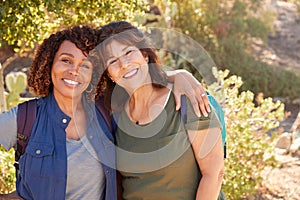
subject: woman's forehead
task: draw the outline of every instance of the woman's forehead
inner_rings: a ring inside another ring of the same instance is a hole
[[[112,41],[105,45],[105,47],[106,57],[117,56],[118,54],[122,54],[129,49],[133,49],[131,48],[137,49],[137,47],[133,45],[128,43],[124,43],[116,40],[112,40]]]
[[[68,40],[66,40],[62,42],[59,48],[56,53],[56,56],[59,56],[64,54],[65,55],[69,55],[75,58],[82,59],[87,57],[88,56],[84,55],[82,51],[72,42]]]

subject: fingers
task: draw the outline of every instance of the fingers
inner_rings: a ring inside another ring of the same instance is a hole
[[[190,101],[192,105],[194,111],[197,117],[201,117],[201,115],[199,107],[200,105],[204,106],[203,105],[202,99],[196,99],[196,96],[194,92],[186,94]],[[202,102],[199,102],[200,101]]]
[[[198,101],[199,107],[201,112],[203,116],[208,117],[208,114],[205,106],[204,103],[203,99],[199,100]]]
[[[206,93],[203,89],[202,87],[200,88],[204,91],[203,92],[201,95],[203,101],[207,112],[211,112],[210,104],[209,101],[208,97]]]
[[[207,94],[205,92],[203,93],[202,94],[197,96],[197,98],[201,112],[203,115],[203,116],[207,117],[209,112],[211,112],[209,101]]]
[[[177,91],[174,91],[174,95],[176,106],[176,110],[178,111],[180,109],[181,105],[181,96],[182,94]]]
[[[211,112],[209,101],[208,97],[202,86],[201,87],[200,83],[196,90],[195,88],[196,94],[195,94],[197,101],[197,102],[199,105],[200,110],[203,116],[207,117],[209,112]]]
[[[207,117],[208,117],[208,113],[212,111],[211,110],[208,97],[200,83],[199,85],[193,88],[191,86],[191,90],[187,90],[186,89],[185,94],[190,101],[193,107],[193,109],[197,117],[201,117],[201,115]],[[179,110],[181,106],[181,95],[184,95],[184,93],[177,90],[176,91],[175,89],[174,94],[176,105],[176,110]]]
[[[194,77],[189,73],[185,71],[181,72],[177,72],[179,73],[175,76],[174,85],[174,93],[176,105],[176,110],[179,110],[181,106],[181,95],[186,95],[192,104],[195,114],[199,117],[202,115],[207,117],[209,112],[211,111],[209,103],[209,100],[203,87],[202,86],[195,77]]]

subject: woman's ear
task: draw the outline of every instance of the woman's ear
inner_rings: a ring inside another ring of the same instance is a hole
[[[112,77],[111,77],[109,73],[107,74],[109,78],[112,82],[115,82]]]
[[[148,63],[149,59],[149,57],[147,53],[142,51],[142,54],[146,62]]]

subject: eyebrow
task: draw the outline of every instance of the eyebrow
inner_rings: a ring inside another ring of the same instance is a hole
[[[63,55],[69,56],[73,58],[75,58],[75,56],[73,54],[69,53],[62,53],[58,56],[65,56]],[[87,58],[81,59],[84,61],[88,61],[90,60],[86,57]]]
[[[122,51],[123,51],[130,47],[134,47],[132,46],[127,46],[123,48]]]
[[[61,53],[60,56],[65,55],[69,56],[74,57],[74,55],[69,53]]]

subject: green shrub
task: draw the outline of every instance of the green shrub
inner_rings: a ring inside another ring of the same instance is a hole
[[[246,90],[250,90],[256,94],[262,92],[265,96],[274,97],[289,97],[292,99],[296,98],[300,96],[300,87],[298,87],[300,84],[300,75],[284,68],[280,68],[275,66],[271,66],[263,62],[255,60],[252,56],[245,52],[244,50],[246,46],[240,43],[235,42],[236,38],[227,37],[226,40],[222,41],[222,54],[216,62],[217,66],[224,66],[220,68],[225,69],[224,65],[230,70],[231,74],[237,75],[242,77],[244,82],[241,89]]]
[[[272,98],[261,99],[259,106],[255,106],[254,101],[254,94],[250,91],[238,92],[243,83],[242,78],[234,75],[227,78],[229,71],[218,71],[214,67],[213,72],[218,81],[208,87],[216,97],[223,97],[224,110],[226,119],[227,133],[227,158],[225,162],[226,169],[225,172],[223,190],[228,199],[232,199],[232,200],[244,198],[248,195],[256,193],[262,181],[261,172],[266,166],[274,167],[276,164],[273,153],[274,143],[273,143],[276,133],[273,137],[269,137],[266,132],[278,126],[284,115],[284,105],[278,101],[273,103]],[[216,92],[215,88],[219,88]]]
[[[0,148],[0,193],[7,193],[11,192],[15,190],[15,169],[13,165],[14,163],[14,151],[12,148],[10,151],[6,151],[1,145]]]
[[[262,92],[265,96],[272,97],[289,97],[292,99],[300,97],[300,76],[286,69],[292,66],[287,66],[282,69],[257,60],[251,53],[254,38],[261,40],[266,44],[268,34],[274,31],[273,23],[277,16],[271,9],[266,10],[264,6],[265,1],[261,0],[249,1],[234,0],[230,1],[222,0],[199,1],[193,0],[175,0],[167,1],[155,0],[155,2],[160,8],[163,14],[158,26],[163,27],[172,28],[181,32],[194,39],[210,54],[214,62],[223,70],[229,69],[232,75],[237,75],[243,78],[244,83],[241,89],[246,90],[250,90],[256,94]],[[191,48],[188,44],[183,43],[179,48]],[[299,5],[300,0],[288,0]],[[172,44],[178,44],[180,41],[169,40]],[[194,66],[188,68],[194,75],[193,70]],[[167,41],[161,41],[162,44]]]

